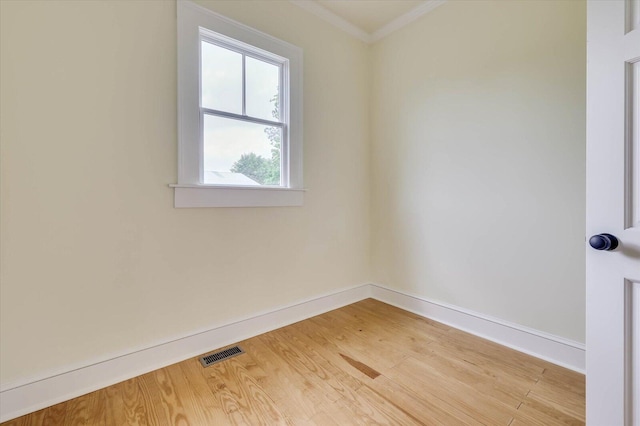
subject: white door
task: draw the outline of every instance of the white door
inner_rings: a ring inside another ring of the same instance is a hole
[[[594,426],[640,425],[640,0],[602,0],[588,2],[587,35],[587,195],[587,296],[587,424]],[[604,233],[616,236],[620,243],[615,249],[615,240],[606,236],[597,236]]]

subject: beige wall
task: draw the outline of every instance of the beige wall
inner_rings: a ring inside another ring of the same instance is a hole
[[[585,6],[583,2],[450,2],[370,48],[286,1],[199,2],[225,15],[304,48],[305,206],[300,208],[217,209],[173,209],[170,183],[176,182],[176,39],[175,4],[170,1],[4,1],[0,2],[0,89],[1,253],[0,324],[2,337],[0,372],[2,384],[70,368],[308,298],[371,281],[579,341],[584,337],[584,202]]]
[[[409,26],[374,45],[372,53],[372,189],[373,280],[410,293],[579,341],[584,342],[584,277],[586,4],[582,1],[451,1]]]
[[[202,2],[237,20],[304,48],[304,93],[305,205],[300,208],[210,209],[173,209],[173,192],[167,185],[177,181],[176,76],[176,3],[167,1],[36,1],[1,1],[1,229],[1,379],[4,383],[84,364],[298,301],[367,282],[369,275],[369,161],[369,147],[367,46],[287,2]]]

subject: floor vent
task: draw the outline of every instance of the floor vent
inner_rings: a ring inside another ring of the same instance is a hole
[[[203,367],[207,367],[222,361],[241,354],[245,352],[238,346],[236,346],[214,353],[210,354],[200,357],[200,361]]]

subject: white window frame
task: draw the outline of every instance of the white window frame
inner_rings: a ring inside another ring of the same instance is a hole
[[[178,183],[170,185],[175,190],[174,207],[243,207],[298,206],[303,204],[302,143],[302,49],[232,20],[186,0],[177,0],[178,44]],[[277,62],[281,65],[280,112],[282,116],[281,166],[281,186],[240,186],[203,184],[203,111],[200,98],[200,69],[201,39],[227,48],[238,49],[250,56]]]

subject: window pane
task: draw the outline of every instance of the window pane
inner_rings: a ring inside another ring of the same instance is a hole
[[[201,91],[202,106],[206,108],[242,114],[242,55],[238,53],[204,41],[201,41]]]
[[[209,115],[204,115],[204,184],[254,185],[280,185],[281,164],[280,159],[280,150],[281,132],[280,128]]]
[[[245,60],[246,74],[246,111],[247,115],[254,117],[276,121],[280,120],[278,108],[279,87],[280,73],[280,67],[257,59],[252,58],[247,56]]]

